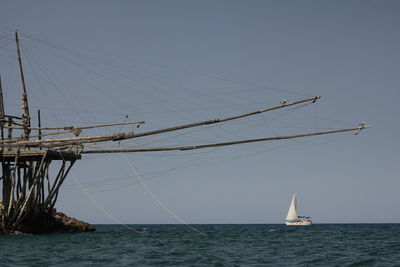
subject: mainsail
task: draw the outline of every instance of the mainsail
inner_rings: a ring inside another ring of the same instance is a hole
[[[294,194],[290,205],[286,219],[286,221],[293,221],[297,219],[298,217],[296,207],[296,203],[295,194]]]

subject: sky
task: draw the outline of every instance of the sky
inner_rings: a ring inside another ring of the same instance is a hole
[[[399,140],[400,125],[398,100],[400,96],[400,1],[119,1],[2,1],[1,5],[0,28],[0,42],[0,70],[5,98],[6,113],[19,114],[20,85],[13,41],[10,35],[17,28],[20,34],[23,61],[33,121],[37,108],[41,110],[43,124],[49,125],[82,125],[129,120],[145,120],[145,124],[133,131],[139,132],[192,122],[230,116],[276,105],[282,100],[292,101],[318,95],[322,97],[317,103],[294,109],[282,110],[218,125],[107,145],[106,147],[146,147],[199,144],[356,127],[364,121],[372,127],[358,134],[346,134],[182,152],[160,152],[125,155],[155,196],[181,219],[189,223],[283,223],[293,194],[297,193],[299,213],[313,217],[314,223],[400,223],[398,192],[400,187]],[[116,223],[112,218],[97,208],[74,180],[75,175],[92,199],[115,218],[124,223],[181,223],[160,206],[139,181],[122,154],[83,156],[63,185],[56,207],[71,216],[93,223]],[[133,130],[128,127],[96,130],[82,134],[102,134]]]

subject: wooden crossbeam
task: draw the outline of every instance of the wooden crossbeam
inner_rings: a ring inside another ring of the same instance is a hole
[[[263,109],[255,111],[224,118],[220,118],[209,120],[193,123],[146,132],[136,134],[132,132],[95,136],[80,137],[64,138],[55,138],[51,139],[18,141],[11,143],[0,144],[0,147],[36,147],[40,146],[49,148],[65,146],[73,144],[74,145],[89,143],[112,141],[117,141],[153,135],[169,132],[206,125],[215,124],[238,119],[283,108],[308,102],[314,102],[320,98],[320,95],[308,98],[299,100]]]
[[[200,145],[184,146],[168,147],[130,148],[125,149],[103,150],[90,150],[82,151],[81,154],[89,154],[112,153],[116,153],[139,152],[152,152],[163,151],[192,150],[219,147],[237,145],[241,144],[250,143],[269,141],[276,141],[280,140],[300,138],[312,136],[325,135],[338,133],[352,131],[359,131],[366,128],[369,128],[369,126],[364,125],[359,127],[346,129],[312,133],[287,136],[272,137],[268,137],[255,139],[250,139],[234,141],[217,143],[208,144]]]
[[[20,162],[35,161],[41,160],[42,156],[46,154],[46,158],[50,160],[62,160],[64,159],[68,161],[76,160],[81,159],[81,155],[78,153],[71,151],[66,151],[44,150],[30,150],[28,151],[20,151],[18,157],[18,161]],[[16,154],[19,152],[13,151],[3,151],[1,152],[0,153],[0,159],[6,162],[14,162],[15,160]]]

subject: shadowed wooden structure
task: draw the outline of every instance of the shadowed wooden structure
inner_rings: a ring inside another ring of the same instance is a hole
[[[130,132],[93,136],[80,136],[85,129],[126,125],[139,125],[145,122],[138,121],[104,124],[81,127],[66,126],[56,127],[41,127],[40,112],[38,110],[38,127],[31,127],[31,121],[30,112],[17,31],[15,37],[19,67],[22,85],[21,104],[22,113],[21,117],[4,114],[3,91],[0,78],[0,127],[1,131],[0,154],[2,169],[2,192],[1,219],[0,224],[5,232],[11,232],[16,230],[23,231],[30,225],[34,227],[39,224],[46,227],[46,221],[53,212],[58,196],[59,191],[69,172],[76,162],[81,159],[81,154],[116,153],[166,151],[180,150],[182,151],[235,145],[258,142],[275,141],[321,135],[333,134],[342,132],[355,131],[355,134],[368,127],[363,123],[356,127],[352,128],[320,132],[306,133],[288,136],[268,137],[207,144],[185,146],[131,148],[117,149],[91,149],[84,146],[88,144],[117,141],[138,138],[196,127],[226,122],[305,103],[313,103],[321,97],[316,96],[291,102],[282,101],[279,105],[238,115],[186,124],[157,130],[136,133]],[[50,138],[48,137],[68,133],[73,135],[67,138]],[[34,136],[30,135],[32,130],[38,131],[38,135]],[[22,133],[19,137],[15,132]]]

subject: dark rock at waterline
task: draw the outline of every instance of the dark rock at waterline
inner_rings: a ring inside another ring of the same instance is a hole
[[[3,225],[5,224],[0,220],[0,234],[10,234],[18,232],[33,234],[65,233],[93,232],[97,229],[88,223],[84,222],[68,216],[61,212],[57,212],[54,208],[51,212],[46,210],[44,211],[37,211],[33,212],[30,216],[26,218],[20,223],[16,226],[11,228]],[[0,205],[0,211],[3,211],[2,207]]]
[[[59,229],[59,231],[68,232],[91,232],[96,231],[95,227],[94,227],[88,223],[84,222],[68,216],[63,213],[59,212],[56,212],[53,217],[54,219],[56,229]]]

